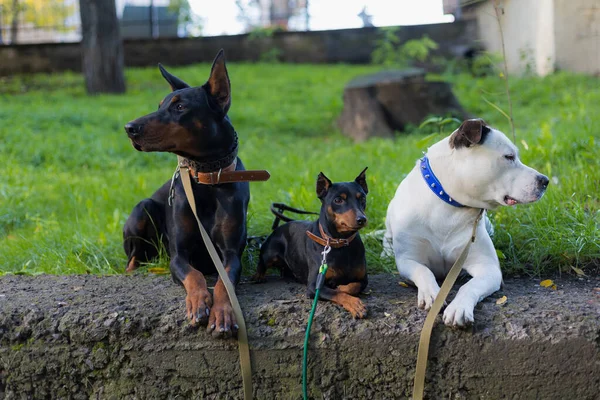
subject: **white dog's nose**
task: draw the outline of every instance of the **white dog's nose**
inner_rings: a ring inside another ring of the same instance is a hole
[[[542,189],[546,189],[549,183],[549,178],[544,175],[538,175],[537,178],[538,186]]]

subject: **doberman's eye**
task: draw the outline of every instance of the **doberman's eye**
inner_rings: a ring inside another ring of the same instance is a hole
[[[184,111],[185,109],[185,107],[180,103],[179,102],[176,106],[176,110],[180,112]]]
[[[514,161],[515,159],[515,155],[513,154],[507,154],[509,155],[504,155],[504,158],[510,161]]]
[[[334,198],[334,203],[339,205],[342,204],[343,204],[344,200],[342,197],[339,196]]]

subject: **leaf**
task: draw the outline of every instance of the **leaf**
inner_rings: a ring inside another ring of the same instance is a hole
[[[425,120],[419,125],[419,129],[421,129],[425,126],[433,123],[437,124],[440,122],[441,118],[439,117],[430,117]]]
[[[398,284],[403,287],[408,288],[409,286],[408,284],[402,281],[399,281]]]
[[[169,272],[167,269],[159,267],[153,267],[148,269],[148,272],[159,275],[167,274]]]
[[[422,148],[424,147],[436,137],[438,136],[438,132],[436,132],[431,134],[430,134],[419,140],[416,144],[416,145],[418,148]]]
[[[496,249],[496,253],[499,259],[503,260],[507,258],[506,257],[502,251],[498,249]]]
[[[540,286],[545,287],[550,287],[554,285],[554,284],[553,280],[549,279],[548,279],[540,282]]]
[[[502,304],[506,303],[507,299],[507,296],[505,295],[500,298],[496,300],[496,304],[498,305],[502,305]]]
[[[579,276],[586,276],[586,275],[582,269],[575,267],[571,266],[571,269]]]

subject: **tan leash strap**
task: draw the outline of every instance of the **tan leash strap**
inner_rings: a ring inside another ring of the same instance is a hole
[[[413,400],[423,400],[426,371],[431,334],[436,319],[449,293],[456,281],[468,255],[471,244],[475,241],[476,232],[478,224],[483,214],[483,208],[479,213],[473,225],[472,234],[459,256],[450,270],[442,285],[426,318],[420,337],[417,359],[413,390]]]
[[[229,297],[238,325],[238,339],[240,362],[243,382],[244,400],[250,400],[253,398],[252,381],[252,373],[248,337],[244,317],[233,286],[229,278],[215,247],[200,220],[198,216],[191,181],[190,174],[187,167],[182,167],[182,171],[180,174],[187,199],[198,224],[203,240],[218,272],[219,276],[225,287]]]

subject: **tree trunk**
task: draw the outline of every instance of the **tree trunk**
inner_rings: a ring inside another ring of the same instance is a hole
[[[444,82],[430,82],[425,80],[425,71],[413,69],[401,71],[385,71],[370,75],[359,77],[348,83],[344,91],[344,107],[338,122],[339,127],[344,134],[351,137],[356,141],[362,141],[374,136],[387,137],[392,137],[394,132],[403,131],[408,124],[417,125],[429,116],[446,116],[451,115],[465,120],[470,115],[463,110],[460,104],[453,94],[450,85]]]
[[[123,48],[114,0],[80,0],[80,9],[82,32],[82,46],[83,70],[86,82],[86,87],[89,94],[108,93],[125,93],[125,83],[123,70],[124,66]]]
[[[13,0],[12,6],[12,10],[11,31],[10,29],[11,34],[10,36],[11,40],[11,44],[15,44],[17,43],[17,39],[19,20],[19,16],[20,12],[19,7],[19,0]]]

